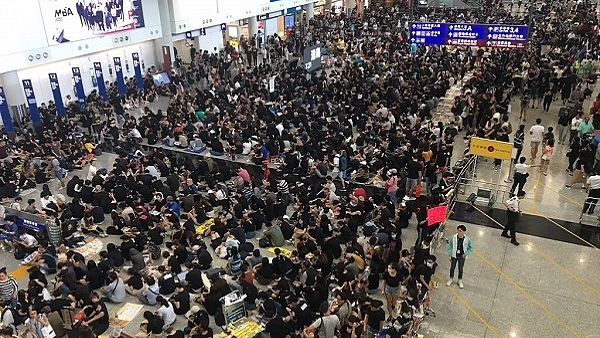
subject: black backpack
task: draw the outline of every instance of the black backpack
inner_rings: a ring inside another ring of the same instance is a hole
[[[11,311],[14,321],[14,326],[17,327],[20,325],[24,324],[25,320],[18,312],[17,309],[16,309],[12,307],[6,307],[4,311],[2,313],[2,319],[7,310],[8,311]]]

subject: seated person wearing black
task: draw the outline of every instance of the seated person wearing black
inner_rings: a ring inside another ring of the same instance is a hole
[[[171,299],[174,309],[175,314],[180,315],[187,313],[190,309],[190,297],[189,292],[185,290],[185,289],[181,283],[175,283],[175,289],[176,293]]]

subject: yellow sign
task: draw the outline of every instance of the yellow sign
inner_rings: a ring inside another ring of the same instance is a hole
[[[474,137],[471,138],[469,150],[472,155],[482,156],[489,158],[505,160],[510,160],[512,155],[513,143],[498,141]]]
[[[290,257],[292,252],[288,249],[281,247],[278,248],[281,250],[281,255],[282,255],[289,258]],[[266,250],[271,253],[275,253],[275,247],[270,247]]]
[[[322,0],[318,1],[314,3],[314,7],[317,7],[326,5],[327,1],[328,0]]]
[[[214,223],[214,218],[210,218],[196,228],[196,232],[197,234],[201,234],[205,236],[207,235],[206,232],[211,228]]]
[[[242,338],[251,338],[256,336],[261,333],[263,329],[259,323],[247,318],[237,324],[233,325],[233,324],[229,326],[229,333],[222,332],[216,337],[223,338],[233,337]]]

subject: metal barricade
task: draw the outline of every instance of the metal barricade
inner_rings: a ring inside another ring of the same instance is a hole
[[[585,200],[584,205],[579,218],[579,225],[588,225],[598,227],[600,228],[600,214],[595,216],[594,212],[595,208],[600,200],[600,197],[591,197],[587,196]]]

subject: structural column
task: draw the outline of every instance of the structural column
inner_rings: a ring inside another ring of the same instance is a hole
[[[306,15],[307,25],[309,20],[310,21],[313,17],[314,19],[314,3],[309,3],[308,5],[307,3],[305,7],[306,11]]]
[[[249,42],[252,38],[252,37],[256,36],[256,42],[257,44],[259,39],[258,32],[258,24],[256,16],[252,16],[248,18],[248,36]],[[259,46],[254,46],[257,47]]]
[[[175,57],[173,46],[173,39],[171,25],[171,1],[158,1],[161,25],[162,37],[154,40],[155,53],[157,56],[157,63],[162,66],[161,68],[170,74],[171,67]]]
[[[344,2],[345,10],[344,8],[345,13],[349,14],[353,13],[352,12],[356,6],[356,0],[345,0]]]

